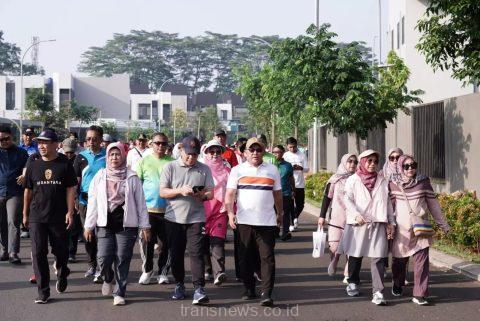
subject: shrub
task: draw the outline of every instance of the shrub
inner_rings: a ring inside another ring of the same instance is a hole
[[[437,238],[442,239],[470,250],[480,253],[480,200],[478,200],[472,192],[457,192],[452,194],[440,194],[438,198],[443,211],[451,228],[450,232],[447,235],[441,234],[437,227]]]
[[[313,200],[320,203],[322,202],[323,196],[328,179],[331,177],[332,173],[324,171],[323,172],[319,172],[311,175],[306,178],[305,192],[306,198]]]

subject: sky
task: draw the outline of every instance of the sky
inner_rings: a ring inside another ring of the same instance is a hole
[[[0,28],[4,33],[4,40],[17,44],[24,51],[31,43],[32,36],[39,36],[40,40],[55,39],[57,41],[39,44],[39,64],[45,68],[47,75],[53,72],[70,72],[78,75],[77,66],[81,59],[81,54],[93,46],[101,46],[116,33],[127,33],[135,28],[150,31],[158,30],[171,33],[178,33],[182,36],[193,36],[200,35],[207,31],[244,36],[256,35],[260,36],[277,35],[284,37],[294,37],[305,32],[306,28],[315,21],[315,0],[129,0],[43,0],[0,0]],[[332,31],[338,34],[338,41],[363,41],[371,46],[378,31],[378,0],[320,0],[320,23],[331,23]],[[30,53],[26,56],[25,61],[30,61]],[[375,45],[378,51],[378,38]]]

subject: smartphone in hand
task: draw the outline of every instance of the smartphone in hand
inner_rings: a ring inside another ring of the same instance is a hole
[[[193,189],[194,194],[195,194],[203,190],[204,188],[204,186],[193,186],[192,191]]]

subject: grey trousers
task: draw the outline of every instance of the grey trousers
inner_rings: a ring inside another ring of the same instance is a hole
[[[381,292],[384,290],[384,273],[385,269],[384,258],[371,258],[371,266],[372,288],[372,294],[378,291]],[[348,283],[354,283],[358,285],[360,282],[360,273],[363,257],[358,257],[348,256]]]
[[[98,265],[105,282],[110,283],[115,279],[116,285],[113,295],[116,296],[125,297],[128,275],[134,247],[138,233],[138,228],[124,228],[123,230],[116,232],[104,227],[98,227],[97,231],[98,247],[97,260],[98,258]]]
[[[22,218],[23,196],[14,196],[7,198],[0,198],[0,242],[3,252],[8,252],[11,254],[18,254],[20,249],[20,225]]]
[[[221,273],[225,273],[225,239],[221,238],[205,235],[204,246],[205,273],[206,272],[216,277]]]

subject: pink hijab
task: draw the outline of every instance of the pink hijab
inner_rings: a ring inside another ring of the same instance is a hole
[[[118,206],[122,205],[125,201],[125,181],[127,176],[126,155],[124,145],[121,143],[113,143],[108,146],[106,152],[106,167],[107,187],[107,191],[108,207],[110,212],[113,212]],[[108,157],[110,153],[113,148],[119,149],[121,157],[121,164],[117,167],[113,167]]]
[[[228,178],[230,172],[230,168],[225,165],[223,158],[219,157],[215,159],[211,159],[210,155],[206,155],[204,159],[205,164],[209,167],[212,173],[214,180],[215,185],[214,190],[214,199],[218,200],[222,205],[224,202],[226,191],[226,186]]]
[[[356,173],[361,179],[362,183],[366,186],[369,191],[372,191],[375,185],[378,174],[377,172],[369,172],[366,168],[366,164],[369,156],[370,156],[377,153],[372,153],[361,158]]]

